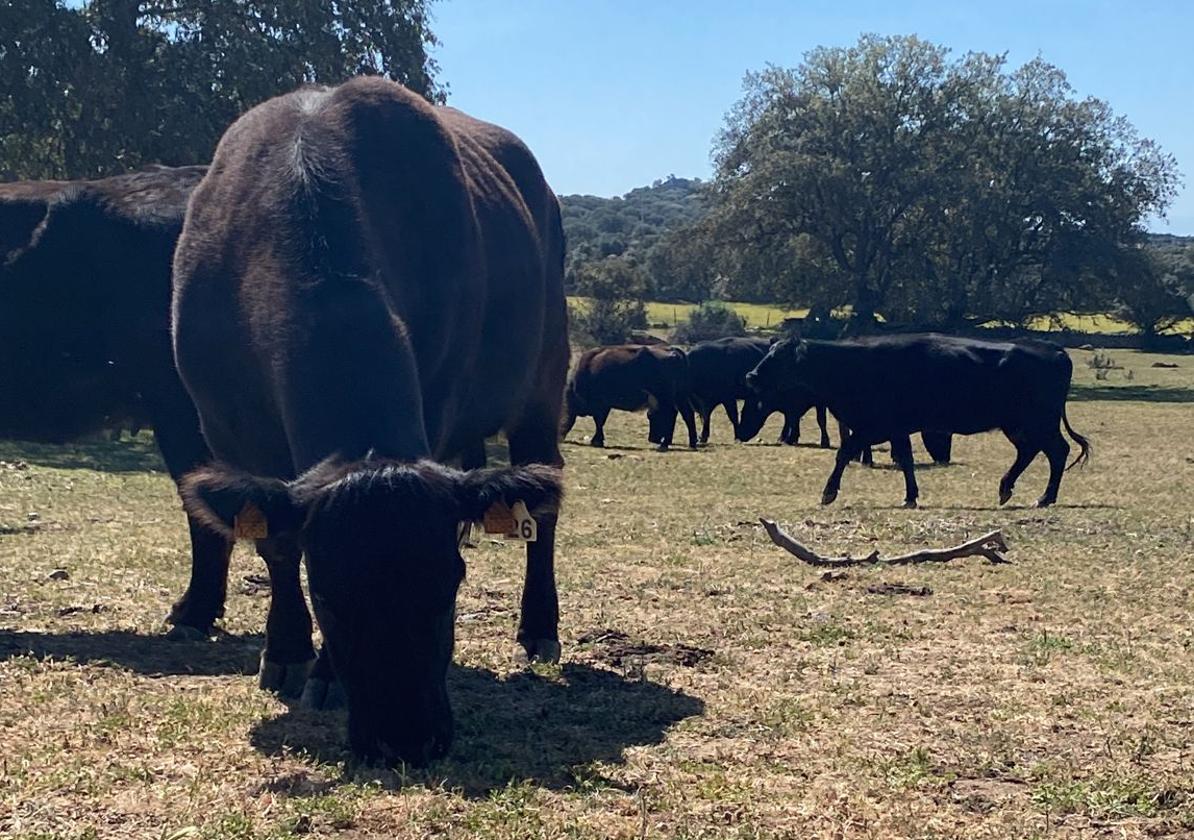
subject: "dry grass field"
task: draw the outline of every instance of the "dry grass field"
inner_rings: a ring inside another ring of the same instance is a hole
[[[1095,443],[1093,464],[1067,474],[1057,508],[1032,509],[1046,478],[1042,461],[1025,474],[1009,507],[996,507],[996,486],[1014,451],[998,434],[957,440],[954,466],[921,470],[921,510],[901,510],[902,480],[882,453],[874,470],[851,466],[836,506],[817,506],[832,454],[816,448],[731,443],[725,416],[717,416],[709,449],[659,454],[648,447],[643,416],[614,415],[603,451],[584,445],[592,421],[581,419],[565,444],[569,489],[558,555],[564,658],[560,667],[518,668],[512,656],[522,548],[487,539],[465,555],[470,567],[458,606],[458,650],[450,680],[458,737],[448,760],[420,772],[353,771],[345,766],[342,717],[308,715],[256,690],[253,672],[266,608],[262,565],[243,547],[235,553],[224,632],[208,644],[162,640],[162,618],[186,581],[188,554],[180,507],[147,439],[61,448],[2,445],[0,458],[0,836],[7,838],[255,838],[340,837],[581,838],[1194,837],[1194,359],[1113,352],[1124,368],[1098,381],[1078,351],[1070,421]],[[971,558],[938,565],[821,573],[772,546],[756,523],[760,514],[779,519],[794,536],[830,554],[949,545],[998,527],[1011,545],[1008,566]],[[776,417],[762,437],[779,434]]]

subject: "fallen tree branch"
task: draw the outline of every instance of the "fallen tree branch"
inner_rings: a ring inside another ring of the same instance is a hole
[[[1010,563],[1001,553],[1007,551],[1008,547],[1000,531],[996,530],[950,548],[925,549],[884,559],[876,550],[864,557],[855,558],[848,555],[836,557],[825,557],[797,541],[782,529],[775,521],[760,517],[759,521],[774,544],[787,551],[811,566],[835,568],[868,565],[905,565],[934,562],[946,562],[959,558],[971,556],[982,556],[992,563]]]

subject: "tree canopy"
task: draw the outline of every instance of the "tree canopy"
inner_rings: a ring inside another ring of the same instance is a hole
[[[336,83],[360,73],[383,74],[436,101],[445,94],[435,80],[437,69],[427,50],[437,42],[429,27],[427,0],[356,0],[338,3],[316,0],[261,4],[247,0],[94,0],[69,6],[61,0],[11,0],[0,5],[0,178],[80,178],[115,174],[150,162],[172,164],[207,163],[222,132],[238,115],[259,102],[307,83]]]
[[[717,171],[711,194],[714,236],[725,271],[758,274],[794,302],[848,306],[864,323],[876,315],[950,326],[992,319],[1023,320],[1031,315],[1092,306],[1105,298],[1126,250],[1141,245],[1143,219],[1164,211],[1179,185],[1175,162],[1101,100],[1076,98],[1062,71],[1038,58],[1010,71],[1005,57],[973,53],[951,60],[948,50],[913,37],[864,36],[853,47],[814,49],[796,69],[774,67],[746,76],[743,97],[730,112],[715,148]]]

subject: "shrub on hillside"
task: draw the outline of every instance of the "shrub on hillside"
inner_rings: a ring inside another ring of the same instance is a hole
[[[585,303],[571,308],[573,331],[579,343],[613,344],[625,342],[632,330],[646,329],[647,323],[645,303],[646,279],[641,266],[632,260],[622,257],[612,257],[584,265],[577,274],[575,285],[578,292],[590,299]]]
[[[745,319],[725,303],[718,301],[707,301],[692,311],[687,321],[677,326],[671,334],[671,340],[676,343],[688,344],[725,337],[745,335],[746,329]]]
[[[638,300],[597,298],[587,302],[570,306],[571,331],[574,343],[580,345],[605,345],[626,343],[632,331],[644,329],[648,326],[644,302]]]

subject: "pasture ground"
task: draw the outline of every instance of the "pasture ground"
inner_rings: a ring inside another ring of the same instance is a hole
[[[569,490],[558,555],[564,659],[560,667],[519,668],[512,657],[522,549],[488,540],[466,554],[470,569],[458,606],[458,650],[451,680],[459,733],[450,758],[426,772],[346,772],[341,717],[308,715],[258,691],[252,675],[266,608],[262,565],[242,547],[235,554],[224,633],[208,644],[161,640],[162,618],[186,581],[188,557],[181,511],[147,438],[63,448],[4,445],[0,454],[0,835],[7,838],[143,838],[449,837],[472,838],[1137,837],[1194,836],[1194,441],[1194,359],[1112,353],[1126,367],[1098,382],[1078,351],[1070,419],[1097,447],[1091,467],[1067,475],[1057,508],[1032,509],[1046,478],[1042,460],[1023,477],[1012,505],[996,507],[996,484],[1013,454],[998,434],[957,441],[954,466],[921,470],[922,509],[903,511],[899,472],[851,466],[835,507],[816,505],[832,454],[809,446],[735,445],[720,415],[707,451],[658,454],[647,447],[643,416],[614,415],[603,451],[583,445],[592,423],[582,418],[566,444]],[[998,527],[1011,544],[1010,566],[969,558],[942,565],[822,574],[772,546],[755,522],[760,514],[778,518],[796,536],[829,554],[949,545]]]

